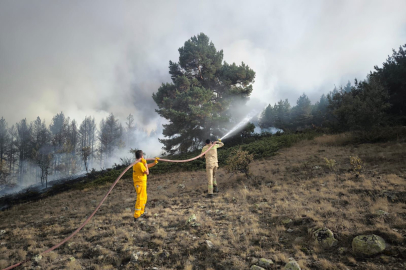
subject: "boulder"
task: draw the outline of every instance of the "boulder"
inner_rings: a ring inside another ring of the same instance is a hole
[[[294,260],[290,261],[285,265],[286,266],[282,269],[287,270],[301,270],[301,269],[298,263]]]
[[[386,244],[383,238],[379,236],[373,234],[371,235],[360,235],[354,238],[352,242],[352,246],[353,252],[359,254],[368,256],[377,254],[385,250],[386,246]]]
[[[267,268],[270,268],[272,264],[274,264],[272,260],[264,258],[261,258],[258,263],[259,265],[259,266]]]
[[[312,236],[315,240],[318,243],[325,247],[332,247],[337,245],[338,240],[335,239],[334,236],[333,232],[327,228],[319,228],[317,229],[310,229],[309,232],[311,232]]]

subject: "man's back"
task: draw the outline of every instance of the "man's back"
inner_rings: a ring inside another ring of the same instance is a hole
[[[220,143],[215,145],[205,154],[206,162],[206,167],[208,166],[212,167],[213,166],[218,166],[217,148],[224,146],[224,145],[221,141]],[[202,153],[206,151],[211,145],[209,144],[207,145],[205,145],[202,150]]]
[[[145,174],[146,170],[146,169],[145,165],[141,162],[137,162],[133,167],[133,180],[134,182],[141,181],[146,181],[147,179],[147,175]]]

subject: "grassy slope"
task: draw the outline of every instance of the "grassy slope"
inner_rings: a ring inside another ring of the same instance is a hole
[[[248,269],[253,261],[262,257],[273,259],[275,263],[272,269],[279,269],[287,262],[289,257],[294,257],[304,269],[403,269],[406,258],[406,206],[406,170],[404,165],[406,160],[406,144],[400,141],[387,143],[354,145],[348,144],[353,138],[343,135],[335,135],[298,142],[291,147],[270,153],[267,159],[258,158],[252,165],[253,177],[248,180],[239,175],[230,175],[219,169],[218,178],[221,194],[213,200],[205,200],[206,180],[204,171],[176,172],[150,175],[148,190],[149,197],[147,218],[135,225],[131,221],[135,197],[130,177],[120,182],[94,219],[74,239],[36,263],[44,269],[135,269],[143,269],[154,266],[160,269]],[[40,252],[61,240],[78,227],[109,188],[107,184],[100,186],[89,186],[81,190],[73,190],[29,204],[19,205],[0,213],[0,230],[7,230],[0,238],[0,267],[4,267],[33,254]],[[373,232],[381,236],[390,244],[384,254],[370,258],[360,258],[351,253],[351,240],[355,235]],[[308,236],[307,229],[324,225],[332,230],[338,240],[338,246],[331,249],[322,249]],[[358,178],[352,173],[348,157],[357,155],[364,161],[363,170]],[[185,223],[191,213],[197,216],[197,228]],[[324,158],[337,160],[332,171],[326,165]],[[259,145],[273,147],[272,141],[260,140],[253,142]],[[137,263],[129,262],[133,252],[141,252]],[[210,240],[214,245],[213,249],[207,249],[204,240]],[[229,151],[224,149],[218,151],[221,158]],[[378,215],[377,210],[387,211],[388,215]],[[294,143],[278,141],[279,146]],[[291,223],[283,224],[284,219],[292,219]]]
[[[93,172],[85,176],[66,183],[54,185],[45,192],[40,193],[36,190],[29,190],[23,193],[4,196],[0,198],[0,206],[5,206],[9,207],[21,203],[25,203],[33,201],[37,201],[72,189],[82,189],[100,186],[109,183],[113,183],[124,170],[126,166],[119,166],[119,167],[102,171]],[[318,134],[311,132],[301,134],[291,134],[279,136],[263,135],[258,135],[246,139],[242,143],[239,138],[226,141],[224,146],[218,154],[220,167],[225,165],[227,158],[233,150],[240,148],[254,154],[255,158],[260,158],[269,157],[273,155],[280,149],[284,147],[288,147],[299,141],[313,138]],[[194,161],[186,163],[176,163],[160,162],[158,166],[151,168],[151,174],[163,174],[171,172],[188,171],[196,171],[205,169],[205,159],[198,159]],[[183,160],[192,158],[200,154],[200,150],[194,152],[164,157],[168,159]],[[124,174],[123,178],[132,178],[132,170],[130,169]]]

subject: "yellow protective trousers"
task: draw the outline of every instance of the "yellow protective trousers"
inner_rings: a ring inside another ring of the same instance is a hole
[[[138,218],[143,214],[145,210],[145,206],[147,201],[147,185],[146,181],[141,181],[143,182],[134,182],[134,186],[137,194],[137,199],[135,205],[135,207],[134,218]]]
[[[208,194],[213,194],[213,186],[217,186],[216,177],[216,172],[218,168],[217,166],[213,167],[209,166],[211,167],[206,167],[206,171],[208,183]]]

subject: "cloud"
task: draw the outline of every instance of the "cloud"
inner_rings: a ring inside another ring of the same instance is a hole
[[[202,32],[208,35],[218,49],[224,49],[225,61],[239,63],[243,61],[257,72],[252,98],[274,104],[280,99],[289,98],[292,106],[304,91],[314,101],[333,88],[355,78],[363,79],[373,67],[385,61],[392,48],[396,49],[405,42],[406,30],[405,1],[307,1],[133,1],[37,1],[0,1],[0,114],[11,124],[25,118],[32,121],[38,116],[49,120],[60,111],[81,123],[85,116],[95,116],[98,121],[112,112],[124,122],[126,116],[132,112],[139,127],[151,130],[159,127],[162,122],[155,112],[156,106],[151,96],[163,82],[169,82],[168,60],[178,61],[178,50],[188,38]]]

